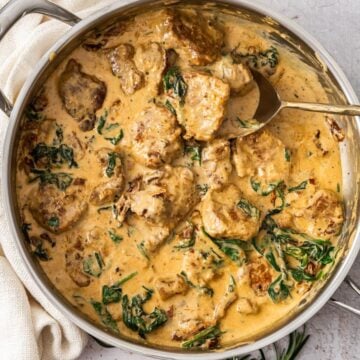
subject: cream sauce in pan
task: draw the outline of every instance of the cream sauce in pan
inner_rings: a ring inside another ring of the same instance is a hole
[[[42,91],[30,106],[22,130],[18,155],[17,192],[24,230],[31,248],[52,283],[68,301],[93,320],[110,331],[157,345],[188,348],[225,346],[254,339],[289,316],[315,283],[326,277],[335,257],[337,237],[343,221],[340,193],[341,185],[341,169],[338,144],[331,132],[336,125],[330,117],[286,109],[265,129],[242,139],[224,139],[228,125],[239,129],[257,125],[252,119],[259,96],[248,67],[264,72],[285,100],[327,102],[327,97],[314,72],[287,50],[272,43],[267,36],[268,28],[223,14],[163,11],[143,15],[91,36],[68,56],[47,80]],[[151,297],[142,304],[138,295]]]

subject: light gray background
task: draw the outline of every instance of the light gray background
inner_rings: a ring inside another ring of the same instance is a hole
[[[264,4],[269,8],[277,11],[294,20],[320,41],[343,69],[360,98],[360,0],[257,0],[257,2]],[[297,360],[360,360],[360,318],[347,312],[340,310],[329,305],[325,305],[319,313],[308,322],[307,329],[311,336],[306,346]],[[145,360],[150,358],[133,354],[129,354],[117,349],[103,349],[93,341],[90,341],[80,360],[94,360],[100,358],[104,360],[126,359],[133,360]],[[344,283],[338,290],[334,297],[360,308],[360,298]],[[360,284],[360,258],[359,256],[350,273],[353,279]]]

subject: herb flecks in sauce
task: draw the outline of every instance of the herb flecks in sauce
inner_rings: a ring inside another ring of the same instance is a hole
[[[123,239],[123,237],[117,234],[115,230],[113,229],[112,229],[108,231],[109,236],[112,241],[117,244],[121,242]]]

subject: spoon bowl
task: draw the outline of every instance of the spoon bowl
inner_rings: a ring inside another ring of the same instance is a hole
[[[253,70],[252,72],[254,80],[257,84],[259,91],[259,101],[258,106],[254,115],[254,122],[257,126],[248,127],[242,134],[240,131],[238,136],[244,136],[256,132],[272,120],[283,108],[289,108],[314,112],[319,112],[342,115],[356,116],[360,116],[360,105],[338,105],[319,103],[295,102],[282,101],[278,93],[268,79],[259,72]]]
[[[282,108],[282,102],[279,95],[273,86],[266,77],[264,77],[261,73],[256,71],[252,71],[253,77],[259,89],[259,101],[258,106],[254,115],[254,119],[263,126],[269,122],[279,113]]]

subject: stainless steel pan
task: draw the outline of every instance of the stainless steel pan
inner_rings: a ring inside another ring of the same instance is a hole
[[[37,65],[21,90],[14,105],[10,102],[0,90],[0,109],[10,117],[3,153],[2,188],[5,209],[10,228],[24,262],[32,276],[49,300],[71,320],[88,333],[107,344],[152,356],[163,358],[184,359],[189,357],[189,353],[178,350],[155,347],[112,335],[86,318],[67,302],[48,280],[38,264],[32,257],[24,241],[21,231],[15,193],[15,157],[18,140],[17,134],[24,110],[30,98],[39,88],[48,75],[74,47],[78,45],[89,30],[100,27],[112,20],[164,6],[181,3],[191,3],[191,1],[161,0],[121,0],[85,19],[81,19],[69,12],[46,0],[13,0],[0,11],[0,40],[9,29],[20,17],[33,12],[44,14],[62,21],[70,25],[69,31],[53,46]],[[270,331],[261,335],[251,343],[216,352],[191,353],[190,357],[209,360],[225,358],[250,352],[274,342],[290,333],[308,320],[328,301],[345,278],[349,285],[360,295],[360,291],[352,280],[346,277],[360,249],[359,204],[360,144],[359,119],[352,120],[341,118],[339,120],[346,133],[346,141],[341,146],[341,151],[346,218],[341,238],[341,243],[344,250],[342,257],[323,287],[317,291],[316,296],[305,303],[283,323],[279,323]],[[194,1],[194,5],[234,13],[256,22],[270,24],[274,29],[273,38],[296,53],[316,71],[327,90],[329,99],[339,104],[358,103],[358,99],[344,74],[335,62],[319,43],[293,22],[274,12],[249,0]],[[360,316],[360,311],[333,300],[333,304],[338,305]]]

